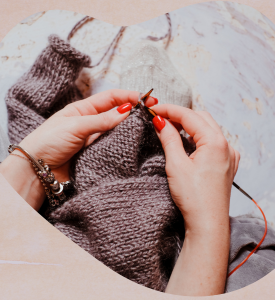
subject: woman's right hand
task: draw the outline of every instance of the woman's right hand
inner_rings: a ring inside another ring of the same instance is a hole
[[[239,152],[233,149],[228,143],[223,135],[219,126],[214,120],[209,113],[204,111],[196,112],[190,109],[170,104],[156,105],[152,108],[159,116],[155,117],[153,121],[164,150],[166,158],[166,170],[171,196],[182,213],[185,221],[185,225],[186,229],[199,230],[208,226],[212,226],[212,221],[215,225],[217,221],[223,222],[225,215],[228,219],[229,211],[229,205],[231,190],[233,179],[237,171],[240,156]],[[179,123],[192,138],[196,145],[196,150],[188,157],[184,150],[178,130],[167,119],[173,122]]]
[[[227,273],[230,242],[229,204],[233,179],[237,171],[240,155],[227,142],[220,128],[208,112],[196,112],[186,108],[170,104],[156,105],[152,109],[158,114],[153,121],[164,150],[166,159],[166,170],[171,196],[183,215],[185,224],[185,237],[182,249],[166,288],[167,293],[190,296],[206,296],[224,293]],[[185,151],[178,131],[172,123],[179,123],[191,137],[196,145],[196,150],[188,157]]]

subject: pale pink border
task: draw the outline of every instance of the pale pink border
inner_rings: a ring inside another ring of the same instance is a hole
[[[157,292],[138,285],[120,276],[99,262],[67,238],[36,213],[11,187],[0,174],[0,298],[5,299],[26,299],[30,300],[35,299],[82,299],[132,299],[199,299],[196,297],[180,297]],[[2,0],[0,7],[0,40],[19,22],[25,18],[37,12],[56,9],[61,9],[79,12],[116,25],[130,25],[144,21],[185,6],[208,1],[184,0],[92,0]],[[275,299],[275,270],[268,275],[254,284],[232,293],[217,296],[205,297],[205,299],[234,299],[238,300]],[[275,23],[275,0],[240,0],[232,1],[248,5],[260,11]]]

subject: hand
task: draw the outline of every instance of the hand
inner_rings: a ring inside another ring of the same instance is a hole
[[[81,148],[89,145],[104,132],[113,128],[128,116],[133,105],[137,104],[139,92],[115,89],[96,94],[86,99],[75,102],[68,105],[63,109],[53,115],[34,131],[21,141],[20,146],[31,154],[36,159],[42,158],[47,165],[49,165],[55,176],[59,182],[69,180],[69,166],[70,160]],[[45,195],[43,187],[29,162],[15,156],[11,155],[0,165],[0,171],[6,178],[20,195],[34,208],[38,210],[44,201]],[[146,106],[151,106],[157,103],[157,98],[149,97],[146,102]],[[20,151],[16,150],[13,152],[24,156]],[[110,110],[117,106],[121,106],[116,109]]]
[[[208,112],[196,112],[186,108],[168,104],[156,106],[152,108],[159,116],[155,117],[153,121],[164,150],[166,158],[166,170],[171,196],[183,215],[185,224],[185,237],[182,249],[167,286],[166,292],[180,295],[201,296],[206,296],[220,294],[224,292],[227,271],[230,242],[229,206],[232,183],[237,170],[240,157],[239,153],[230,146],[224,137],[218,125]],[[188,157],[184,150],[180,136],[177,129],[180,124],[196,144],[196,150]]]
[[[156,118],[152,121],[156,124],[157,120],[162,119],[164,127],[156,130],[165,152],[166,160],[166,171],[171,195],[176,204],[182,212],[185,222],[186,229],[199,230],[220,222],[223,223],[224,217],[229,215],[229,205],[231,190],[233,179],[237,171],[240,158],[240,154],[229,145],[222,133],[221,129],[208,112],[196,112],[184,107],[180,107],[175,105],[166,104],[153,107],[153,110],[158,114],[170,120],[164,120],[160,117]],[[179,123],[190,136],[196,144],[196,151],[188,157],[184,150],[178,130],[172,125],[171,121],[174,122]]]
[[[24,139],[19,145],[30,153],[36,158],[41,158],[54,170],[58,169],[71,159],[71,157],[79,151],[82,147],[90,145],[99,135],[113,128],[127,117],[133,105],[137,104],[139,92],[120,90],[109,90],[92,96],[86,99],[75,102],[68,105],[63,109],[56,113],[48,119],[39,127]],[[146,105],[152,105],[156,102],[154,98],[150,97],[147,101]],[[120,109],[110,110],[118,105],[125,105]]]

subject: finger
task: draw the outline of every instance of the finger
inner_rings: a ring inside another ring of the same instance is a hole
[[[104,91],[87,98],[87,99],[77,101],[66,106],[64,109],[57,113],[58,115],[67,116],[76,116],[95,115],[109,110],[117,106],[119,106],[125,103],[131,103],[133,106],[137,104],[139,95],[139,92],[135,91],[131,91],[119,89],[111,89],[113,90]],[[157,104],[157,99],[149,96],[146,102],[146,106],[151,106]]]
[[[177,106],[179,105],[167,104],[163,104],[161,105],[157,105],[152,108],[157,114],[167,119],[171,119],[173,121],[182,124],[183,128],[189,135],[193,137],[193,139],[198,147],[206,143],[210,140],[213,140],[213,136],[216,136],[216,131],[209,125],[207,121],[197,114],[192,110],[188,108]]]
[[[218,124],[214,119],[209,112],[205,111],[195,111],[195,113],[202,117],[211,127],[219,133],[222,133],[222,131],[219,125]]]
[[[156,132],[160,140],[165,153],[166,159],[167,162],[171,162],[171,161],[177,164],[178,164],[179,160],[179,158],[187,159],[188,157],[183,147],[182,141],[179,133],[175,127],[167,120],[166,120],[159,116],[155,116],[153,120],[154,127],[155,125]]]
[[[183,129],[182,125],[179,123],[175,122],[171,120],[168,120],[177,130],[179,132]]]
[[[82,139],[86,139],[90,136],[96,134],[105,132],[112,129],[122,121],[127,118],[129,114],[132,107],[131,103],[125,103],[116,109],[101,113],[96,115],[80,116],[73,117],[69,118],[70,131],[74,133],[74,135]]]
[[[235,152],[235,161],[234,174],[234,178],[236,174],[239,166],[240,157],[240,153],[236,150],[233,148]]]
[[[203,119],[207,121],[210,126],[219,133],[221,133],[223,134],[221,129],[217,122],[214,120],[210,113],[209,113],[205,111],[194,111],[199,115],[203,118]],[[237,172],[240,159],[240,153],[236,150],[229,144],[229,149],[232,157],[234,157],[234,163],[233,161],[234,167],[234,176],[235,176]]]
[[[84,147],[86,147],[93,143],[96,139],[104,133],[105,132],[97,132],[99,133],[95,133],[87,137],[85,143]]]
[[[237,173],[239,161],[240,159],[240,155],[238,151],[234,149],[231,145],[228,144],[228,145],[230,156],[231,163],[233,170],[234,178],[236,174]]]

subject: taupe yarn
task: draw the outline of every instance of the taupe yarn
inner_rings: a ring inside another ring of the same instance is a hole
[[[164,291],[180,249],[184,234],[184,227],[182,215],[171,198],[168,186],[165,170],[165,160],[163,151],[152,124],[146,111],[140,108],[115,128],[102,136],[93,144],[79,153],[75,160],[72,170],[76,195],[55,211],[49,214],[49,218],[54,226],[99,260],[120,274],[140,284],[160,291]]]
[[[9,122],[8,126],[10,141],[13,143],[18,143],[27,135],[44,122],[44,120],[67,104],[83,98],[74,83],[83,67],[89,66],[91,61],[89,56],[83,54],[75,49],[55,35],[49,36],[49,45],[42,52],[36,60],[30,70],[23,75],[19,80],[7,93],[6,100],[9,116]]]

